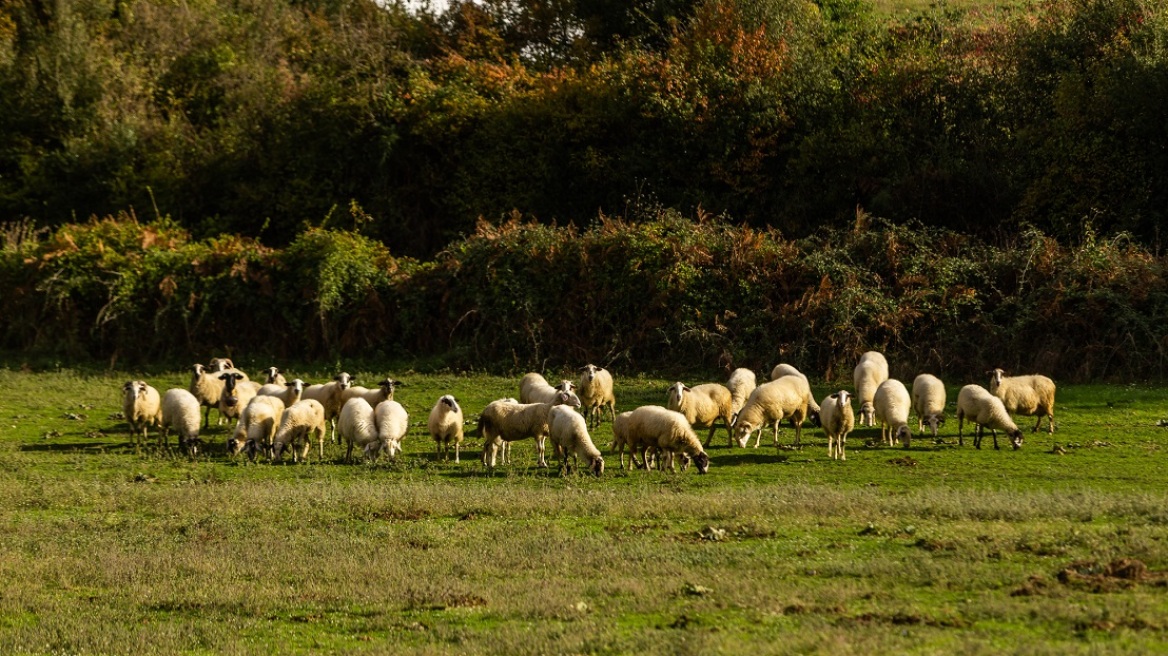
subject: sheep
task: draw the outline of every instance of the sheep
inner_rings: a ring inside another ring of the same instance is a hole
[[[708,447],[716,430],[715,421],[722,419],[732,446],[734,437],[729,433],[732,420],[732,397],[730,391],[721,384],[711,383],[688,387],[681,382],[676,382],[668,388],[667,408],[682,413],[694,429],[709,428],[709,433],[704,445]]]
[[[508,400],[495,401],[487,405],[479,417],[478,428],[484,439],[482,458],[483,464],[492,470],[495,466],[497,452],[500,446],[510,442],[534,436],[537,443],[537,466],[546,468],[545,451],[545,441],[549,431],[548,421],[551,408],[561,404],[579,408],[581,403],[574,393],[560,391],[554,403],[539,403],[529,404],[513,403]]]
[[[923,433],[925,423],[929,425],[934,438],[937,437],[939,427],[945,424],[944,411],[946,403],[946,390],[941,380],[928,373],[918,375],[914,380],[912,387],[912,407],[918,418],[918,431]]]
[[[781,363],[772,370],[772,381],[788,376],[792,376],[798,378],[801,382],[801,386],[807,398],[807,417],[815,427],[820,425],[820,408],[811,391],[808,378],[793,366],[785,363]]]
[[[314,433],[318,441],[320,457],[323,461],[323,446],[326,422],[324,407],[320,402],[314,399],[303,399],[286,408],[280,419],[279,427],[273,437],[272,452],[273,461],[281,460],[284,448],[288,447],[292,449],[294,463],[302,459],[306,461],[311,445],[311,440]],[[305,443],[301,452],[296,452],[296,444],[302,437]]]
[[[751,433],[758,429],[755,445],[757,449],[764,427],[773,424],[774,436],[774,445],[778,447],[778,425],[783,418],[790,418],[795,429],[795,443],[801,446],[801,429],[808,410],[808,394],[806,381],[796,376],[786,376],[759,386],[752,393],[734,421],[733,432],[741,448],[748,444]]]
[[[905,448],[909,448],[911,440],[911,432],[907,424],[911,405],[911,398],[907,389],[899,380],[889,378],[881,383],[873,395],[874,417],[881,427],[881,441],[890,445],[899,440]]]
[[[628,447],[630,458],[630,463],[629,468],[637,467],[640,468],[643,464],[638,464],[634,454],[636,446],[632,442],[628,441],[628,433],[627,429],[629,420],[633,411],[627,411],[619,414],[613,419],[612,428],[613,438],[612,449],[614,454],[619,456],[621,469],[625,469],[624,452],[626,446]]]
[[[605,369],[589,364],[581,369],[583,373],[578,384],[579,395],[582,405],[582,414],[588,419],[589,427],[592,428],[599,425],[602,419],[603,413],[602,409],[607,406],[610,412],[611,418],[615,420],[615,398],[613,390],[613,380],[611,374]]]
[[[787,375],[794,375],[802,377],[806,380],[806,376],[792,365],[785,363],[780,363],[773,368],[771,372],[770,379],[772,381]]]
[[[710,461],[700,442],[689,423],[681,413],[658,406],[642,406],[628,413],[623,413],[618,426],[614,418],[614,436],[631,449],[639,449],[647,467],[648,448],[669,455],[670,470],[674,472],[673,455],[678,454],[689,457],[702,475],[708,472]],[[664,459],[658,456],[658,468],[664,468]]]
[[[123,414],[129,426],[129,432],[136,449],[145,444],[148,438],[147,428],[152,425],[158,427],[162,425],[161,406],[161,398],[158,390],[141,380],[127,381],[123,386]]]
[[[285,406],[289,406],[300,400],[305,389],[303,380],[297,378],[289,382],[281,384],[275,383],[269,383],[260,387],[256,394],[258,396],[269,396],[279,398]]]
[[[363,398],[374,408],[383,401],[389,400],[393,400],[396,388],[405,386],[405,384],[387,377],[378,383],[378,389],[370,390],[364,387],[353,385],[343,391],[341,395],[341,405],[343,406],[349,399],[358,397]]]
[[[744,368],[738,368],[731,373],[726,386],[731,393],[732,401],[732,416],[737,414],[745,403],[751,392],[757,387],[756,376],[752,370]]]
[[[1023,435],[1009,415],[1003,402],[983,387],[971,384],[965,386],[959,391],[956,414],[959,430],[959,445],[963,447],[963,424],[966,417],[978,426],[973,445],[980,450],[983,428],[989,428],[993,436],[995,450],[999,449],[996,432],[1000,428],[1010,437],[1013,448],[1017,450],[1022,446]]]
[[[428,420],[428,429],[436,443],[437,457],[443,460],[448,460],[448,452],[452,442],[455,454],[455,463],[459,463],[459,455],[460,445],[463,440],[463,425],[464,419],[462,411],[454,396],[450,395],[443,395],[436,403],[430,413]]]
[[[224,383],[224,388],[219,400],[218,410],[221,418],[238,419],[244,409],[257,394],[260,387],[257,383],[246,380],[246,375],[236,370],[226,370],[218,376]]]
[[[989,391],[1002,401],[1008,412],[1025,416],[1038,416],[1037,421],[1032,431],[1037,433],[1044,417],[1048,418],[1048,432],[1053,435],[1053,417],[1056,389],[1055,383],[1048,377],[1037,374],[1033,375],[1005,377],[1003,369],[992,369]]]
[[[354,445],[361,446],[366,457],[373,453],[380,451],[381,446],[379,442],[377,427],[374,414],[374,408],[364,399],[359,397],[348,400],[343,406],[338,418],[337,429],[338,435],[347,445],[345,461],[350,463]]]
[[[264,370],[265,380],[265,384],[270,384],[283,386],[287,382],[285,377],[276,366],[272,366]]]
[[[200,444],[199,433],[199,401],[191,392],[180,388],[171,388],[164,394],[161,404],[161,413],[162,427],[161,444],[164,449],[168,449],[167,437],[170,430],[174,429],[177,435],[179,448],[187,451],[192,458],[196,455]]]
[[[219,358],[211,358],[206,368],[207,372],[220,372],[218,373],[236,368],[230,358]]]
[[[561,380],[560,384],[554,387],[549,384],[543,376],[537,373],[528,373],[523,376],[520,382],[519,403],[549,403],[553,401],[558,391],[576,392],[576,384],[568,380]]]
[[[569,406],[553,406],[549,414],[549,436],[553,445],[554,451],[561,461],[560,471],[562,475],[567,474],[569,457],[575,460],[578,471],[580,459],[584,461],[589,469],[596,477],[603,473],[604,461],[600,452],[593,443],[589,435],[585,418]]]
[[[250,460],[254,462],[257,453],[261,451],[270,458],[273,439],[280,422],[281,417],[286,406],[280,398],[272,396],[254,396],[242,412],[233,435],[227,442],[227,452],[231,457],[246,449]]]
[[[408,431],[409,425],[407,412],[399,402],[389,399],[378,404],[375,409],[375,419],[377,427],[380,448],[385,450],[389,458],[396,458],[401,452],[401,443]],[[373,456],[378,456],[375,450]]]
[[[862,355],[859,362],[854,370],[853,380],[857,398],[861,401],[860,414],[860,425],[865,426],[875,426],[875,419],[873,401],[874,394],[879,385],[889,378],[889,371],[887,362],[883,355],[874,351],[868,351]]]
[[[223,389],[223,384],[218,377],[222,372],[210,372],[201,364],[195,364],[192,368],[192,376],[189,391],[205,409],[203,421],[203,428],[207,428],[209,424],[209,413],[211,408],[218,408],[219,402]]]
[[[332,427],[332,437],[334,442],[338,442],[335,423],[343,403],[342,395],[352,384],[352,377],[347,373],[343,372],[334,377],[333,382],[310,385],[303,390],[302,399],[310,399],[318,401],[324,409],[326,424]]]
[[[854,429],[854,415],[851,405],[851,395],[845,390],[841,390],[826,397],[821,405],[821,425],[828,439],[829,458],[846,460],[846,436]]]

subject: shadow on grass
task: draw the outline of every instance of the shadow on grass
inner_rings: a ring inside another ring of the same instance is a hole
[[[784,452],[776,453],[773,448],[764,450],[760,446],[760,449],[736,449],[727,453],[715,454],[710,454],[711,465],[733,465],[756,464],[785,463],[789,461],[792,453],[798,452]]]
[[[23,444],[19,446],[19,450],[25,452],[56,452],[79,451],[100,451],[123,450],[133,451],[133,446],[123,442],[102,442],[89,440],[81,442],[74,442],[52,441],[47,440],[41,443],[29,444]]]

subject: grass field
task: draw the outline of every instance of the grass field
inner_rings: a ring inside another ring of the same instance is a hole
[[[1165,388],[1154,385],[1061,387],[1055,436],[1029,434],[1022,451],[958,448],[952,416],[940,443],[918,437],[910,450],[865,446],[876,430],[852,433],[847,463],[829,460],[821,431],[807,430],[804,449],[729,449],[723,433],[716,440],[709,474],[621,471],[611,458],[601,479],[536,469],[532,444],[518,443],[514,464],[487,475],[476,458],[481,441],[470,440],[460,464],[435,462],[424,426],[414,426],[398,463],[340,465],[341,447],[329,445],[325,463],[250,466],[221,456],[227,427],[210,430],[211,455],[195,462],[154,451],[135,455],[116,416],[124,374],[0,372],[0,607],[0,653],[595,653],[1001,653],[1054,654],[1163,653],[1168,647],[1168,480]],[[516,394],[517,378],[391,372],[409,384],[397,394],[417,424],[441,393],[455,393],[471,417],[490,399]],[[667,381],[618,373],[618,410],[663,401]],[[186,385],[186,375],[148,376],[158,389]],[[1138,559],[1149,572],[1105,570],[1118,559]],[[612,435],[606,422],[594,435],[604,450]],[[356,372],[368,384],[377,374]]]

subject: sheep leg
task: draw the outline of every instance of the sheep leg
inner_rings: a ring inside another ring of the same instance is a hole
[[[460,461],[459,457],[460,451],[460,444],[456,441],[454,445],[455,455],[455,463],[459,463]]]
[[[996,429],[991,429],[991,433],[993,438],[994,448],[996,450],[1000,450],[999,445],[997,439]]]
[[[545,446],[546,436],[540,436],[536,438],[537,446],[537,465],[541,468],[549,468],[545,458]],[[559,448],[557,444],[557,449]]]
[[[837,439],[837,450],[839,454],[839,459],[846,461],[846,453],[845,449],[846,443],[846,433],[838,436]]]

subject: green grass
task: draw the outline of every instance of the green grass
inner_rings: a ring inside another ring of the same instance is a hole
[[[952,417],[940,445],[918,437],[910,450],[863,446],[877,431],[862,429],[851,435],[848,462],[829,461],[821,431],[805,431],[805,449],[729,449],[723,432],[715,439],[710,474],[619,471],[611,458],[604,477],[568,476],[535,468],[532,444],[517,444],[514,464],[487,475],[475,457],[482,442],[469,440],[462,464],[435,462],[425,428],[414,426],[398,463],[339,465],[340,447],[330,444],[323,465],[248,465],[221,457],[227,426],[210,430],[211,456],[194,462],[157,452],[133,453],[118,418],[120,385],[130,374],[28,373],[0,370],[0,572],[0,653],[332,653],[404,651],[432,653],[985,653],[1162,653],[1168,642],[1168,597],[1162,577],[1131,585],[1106,580],[1105,591],[1060,583],[1056,575],[1074,561],[1137,558],[1155,572],[1168,570],[1168,474],[1165,467],[1164,386],[1062,386],[1055,437],[1028,434],[1022,451],[958,448]],[[472,416],[490,399],[515,394],[518,378],[391,372],[409,384],[397,394],[417,425],[440,394],[453,392]],[[663,401],[666,379],[618,377],[618,410]],[[187,376],[174,373],[148,377],[160,389],[184,384]],[[594,435],[603,450],[611,438],[607,422]],[[727,531],[720,541],[701,537],[707,526]]]

